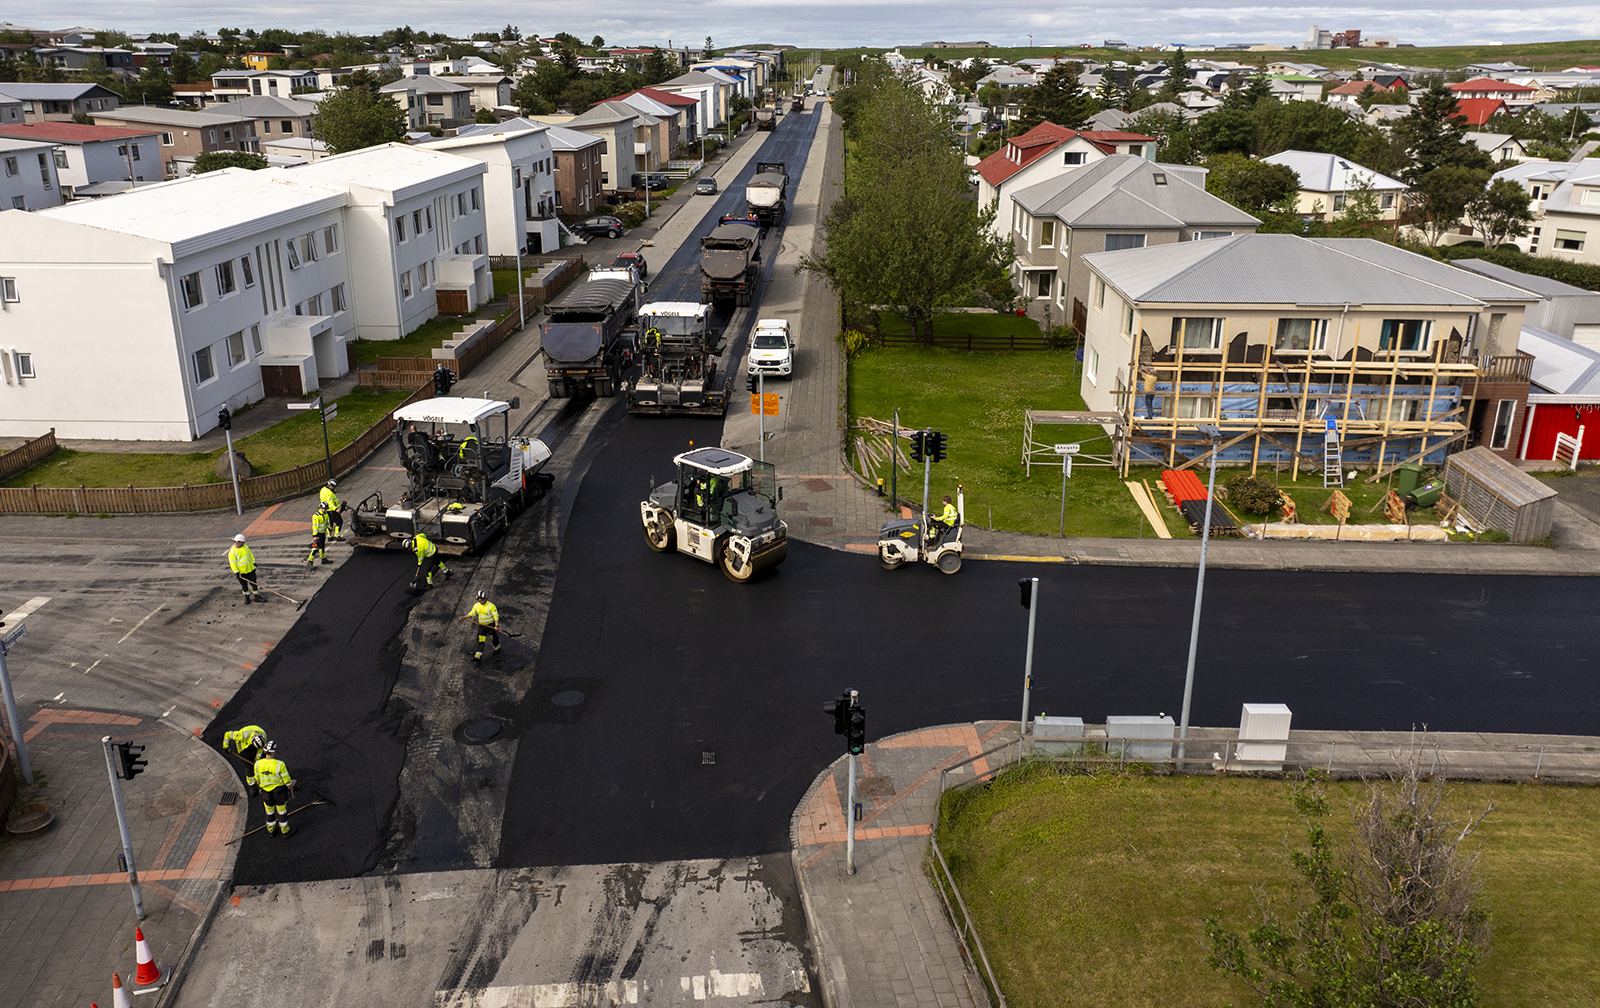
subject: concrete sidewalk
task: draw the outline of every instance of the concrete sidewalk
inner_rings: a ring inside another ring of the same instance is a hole
[[[844,756],[820,775],[792,815],[792,855],[816,951],[825,1002],[830,1008],[986,1008],[991,1004],[975,953],[960,936],[928,874],[929,844],[937,818],[942,774],[947,770],[950,786],[985,778],[1015,760],[1016,722],[985,722],[934,727],[891,736],[869,744],[860,759],[857,800],[864,806],[856,832],[855,875],[846,873],[847,761]],[[1320,766],[1330,762],[1336,775],[1383,774],[1395,766],[1398,753],[1421,752],[1452,778],[1524,782],[1535,780],[1592,784],[1600,780],[1600,738],[1450,733],[1292,731],[1287,760]],[[1190,737],[1203,759],[1237,738],[1237,729],[1192,729]]]

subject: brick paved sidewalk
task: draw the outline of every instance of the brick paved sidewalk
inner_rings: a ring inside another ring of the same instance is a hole
[[[101,737],[145,745],[146,771],[122,784],[147,918],[142,925],[158,965],[178,966],[228,884],[238,847],[227,843],[242,831],[247,808],[238,777],[218,752],[158,719],[93,710],[44,708],[26,716],[25,739],[37,781],[27,800],[47,802],[56,820],[39,834],[0,837],[0,932],[6,936],[7,953],[0,957],[0,987],[10,1003],[37,1008],[111,1002],[111,972],[118,971],[131,993],[135,964],[134,931],[136,920],[126,874],[118,866],[122,848],[114,814]],[[218,804],[229,791],[237,797],[235,805]]]

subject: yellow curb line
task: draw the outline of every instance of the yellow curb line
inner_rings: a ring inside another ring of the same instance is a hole
[[[981,554],[965,554],[965,559],[980,560],[1023,562],[1054,563],[1067,563],[1072,562],[1071,558],[1060,556],[1045,556],[1011,555],[999,554],[995,555]]]

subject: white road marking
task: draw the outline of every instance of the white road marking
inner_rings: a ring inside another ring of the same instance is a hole
[[[435,1008],[580,1008],[610,1008],[614,1006],[639,1004],[640,989],[648,990],[648,985],[631,980],[602,983],[560,983],[490,987],[470,992],[435,991]]]
[[[5,614],[8,622],[21,620],[49,602],[52,598],[40,596],[32,598],[16,608]]]
[[[83,674],[86,675],[94,669],[103,659],[99,659],[88,667]]]
[[[52,698],[55,701],[62,701],[65,696],[64,692],[58,694]]]
[[[141,620],[132,628],[118,640],[117,645],[121,644],[140,628],[152,617],[163,610],[166,607],[163,605],[158,607]]]
[[[175,710],[177,705],[175,704],[167,709],[161,716],[163,718],[169,717],[173,710]]]

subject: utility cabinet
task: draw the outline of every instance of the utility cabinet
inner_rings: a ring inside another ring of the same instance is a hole
[[[1242,707],[1237,749],[1237,769],[1247,771],[1282,771],[1282,762],[1286,756],[1292,713],[1286,705],[1280,703],[1266,704],[1244,703]]]
[[[1176,736],[1176,726],[1172,716],[1161,715],[1157,716],[1107,716],[1106,733],[1109,740],[1122,739],[1159,739],[1165,741],[1155,742],[1130,741],[1125,743],[1113,741],[1108,741],[1108,756],[1122,751],[1125,744],[1125,757],[1132,760],[1169,759],[1173,756],[1171,742]]]
[[[1068,738],[1081,739],[1084,735],[1084,723],[1081,717],[1051,716],[1041,714],[1036,716],[1033,728],[1033,753],[1052,756],[1067,753],[1078,753],[1081,749],[1081,742],[1067,742],[1054,740]]]

